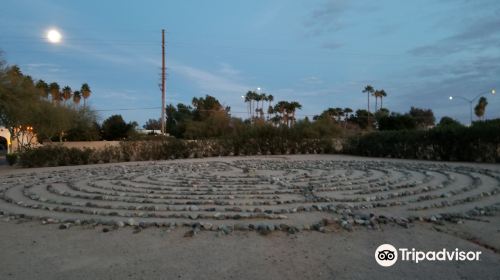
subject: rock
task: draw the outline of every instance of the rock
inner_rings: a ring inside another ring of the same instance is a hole
[[[138,226],[138,223],[132,218],[131,218],[127,220],[128,224],[128,225],[133,226]]]
[[[200,225],[202,226],[201,227],[205,230],[212,230],[213,225],[210,223],[204,223]]]
[[[126,224],[122,221],[119,221],[115,222],[116,227],[121,228],[123,228],[125,225]]]
[[[224,215],[222,213],[218,212],[216,213],[212,216],[216,219],[223,219],[224,217]]]
[[[288,233],[290,234],[294,234],[300,231],[299,230],[298,228],[294,226],[290,226],[288,229]]]
[[[354,221],[356,224],[363,225],[365,224],[365,220],[361,219],[355,219]]]
[[[262,235],[267,235],[271,233],[274,229],[274,225],[260,224],[258,224],[256,230],[257,232]]]
[[[62,229],[67,229],[71,227],[71,224],[69,223],[63,223],[65,224],[60,224],[59,227],[59,229],[64,230]]]
[[[353,229],[352,224],[345,220],[342,220],[341,223],[342,228],[343,228],[348,231],[352,231]]]
[[[250,230],[249,225],[247,224],[235,224],[234,226],[234,230],[237,231],[246,231]]]
[[[225,234],[230,234],[232,230],[227,226],[223,224],[221,225],[219,225],[218,229],[219,231],[224,233]]]
[[[104,233],[106,233],[110,231],[109,228],[103,228],[102,231]]]
[[[200,214],[190,214],[189,217],[191,220],[195,220],[198,219],[199,215]]]

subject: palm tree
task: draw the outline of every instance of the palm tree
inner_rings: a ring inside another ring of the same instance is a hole
[[[384,108],[383,107],[383,98],[387,96],[387,92],[386,94],[385,89],[384,91],[383,89],[379,91],[380,95],[379,98],[380,96],[381,102],[380,109]]]
[[[245,96],[245,102],[248,102],[249,104],[249,112],[250,118],[252,121],[253,117],[253,102],[255,95],[253,91],[248,91]]]
[[[269,95],[267,96],[268,106],[267,114],[267,119],[269,119],[269,115],[273,113],[273,110],[272,103],[274,100],[274,99],[273,95]]]
[[[84,99],[84,107],[86,107],[86,102],[87,98],[89,98],[91,94],[91,90],[88,84],[87,83],[83,83],[85,84],[82,84],[81,89],[80,91],[82,96]]]
[[[280,120],[283,124],[287,124],[288,122],[288,116],[286,113],[286,109],[288,106],[288,102],[284,101],[279,101],[274,107],[273,111],[278,115],[274,118],[277,120]]]
[[[487,98],[486,97],[482,97],[478,100],[478,104],[477,104],[474,109],[475,113],[478,118],[479,119],[484,120],[484,116],[486,108],[486,107],[488,104]]]
[[[48,84],[44,81],[42,80],[38,80],[35,86],[39,91],[41,97],[45,99],[47,99],[49,94],[49,88]]]
[[[255,93],[254,98],[254,99],[256,103],[255,114],[255,118],[257,118],[260,111],[259,108],[259,103],[262,99],[262,95],[257,93]]]
[[[375,90],[372,94],[373,97],[374,95],[375,99],[375,112],[377,111],[378,103],[378,99],[380,96],[380,92],[379,90]]]
[[[289,126],[294,125],[296,121],[295,114],[296,110],[302,108],[302,105],[299,103],[295,101],[288,103],[287,110],[287,114],[290,113],[291,115],[290,121],[290,125]],[[286,124],[288,125],[288,123]]]
[[[78,107],[79,104],[81,99],[81,95],[80,91],[75,91],[73,94],[73,102],[75,106],[75,108]]]
[[[264,105],[264,101],[267,101],[267,95],[265,93],[261,93],[259,96],[259,98],[262,103],[261,104],[260,113],[260,117],[263,121],[264,119],[264,110],[263,112]]]
[[[65,86],[62,90],[62,96],[64,100],[64,104],[66,105],[67,100],[69,100],[71,98],[72,94],[72,90],[69,86]]]
[[[367,100],[368,108],[368,112],[370,112],[370,94],[373,94],[374,93],[374,89],[371,85],[367,85],[363,91],[361,92],[366,93],[367,93]]]
[[[60,94],[59,89],[60,91],[60,87],[57,82],[53,82],[49,85],[49,89],[51,96],[52,102],[56,104],[58,104],[60,101]]]

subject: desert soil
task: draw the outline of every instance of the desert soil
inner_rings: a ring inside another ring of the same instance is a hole
[[[303,155],[299,156],[233,157],[30,169],[0,167],[0,279],[403,279],[498,279],[500,274],[500,165],[379,159],[330,155]],[[374,256],[376,248],[385,242],[397,247],[421,250],[443,250],[482,251],[479,262],[398,262],[392,267],[379,267]]]

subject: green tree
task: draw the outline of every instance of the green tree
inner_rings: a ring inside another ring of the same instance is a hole
[[[217,112],[222,112],[228,115],[230,107],[223,107],[219,101],[215,97],[208,95],[204,97],[197,98],[193,98],[192,103],[194,110],[193,112],[194,116],[194,120],[198,121],[202,121],[206,119],[211,115]]]
[[[70,127],[65,130],[64,137],[65,141],[95,141],[101,139],[100,131],[100,127],[97,121],[97,114],[91,110],[87,107],[88,108],[81,108],[77,110],[70,110],[73,112],[68,116],[72,116],[71,120]]]
[[[33,112],[37,117],[31,122],[36,129],[37,136],[39,142],[46,141],[57,141],[62,142],[66,131],[72,127],[76,112],[64,106],[55,106],[48,102],[40,102],[37,108],[37,112]]]
[[[193,108],[190,106],[180,103],[176,107],[172,105],[168,105],[166,109],[166,131],[171,135],[177,138],[183,138],[186,130],[186,126],[188,122],[192,121],[194,117]]]
[[[388,116],[382,116],[378,121],[378,126],[379,130],[412,130],[416,128],[417,128],[417,123],[415,119],[409,114],[404,114],[392,113]]]
[[[461,123],[454,119],[450,117],[446,116],[443,116],[437,126],[438,128],[453,127],[463,127],[463,125]]]
[[[161,128],[161,118],[159,119],[148,119],[144,125],[143,126],[144,129],[149,130],[160,130]]]
[[[12,139],[17,140],[17,148],[21,150],[30,148],[31,140],[33,136],[33,123],[38,117],[36,112],[39,112],[39,104],[40,98],[39,92],[36,88],[31,78],[23,75],[19,67],[15,66],[7,67],[4,63],[0,62],[0,124],[6,127],[10,132]]]
[[[488,102],[486,97],[481,97],[478,101],[478,102],[474,109],[475,114],[480,120],[484,120],[484,116]]]
[[[412,117],[413,117],[416,123],[417,128],[424,129],[434,126],[435,122],[435,117],[433,111],[430,109],[424,109],[413,107],[412,106],[408,114]]]
[[[123,119],[121,115],[113,115],[106,119],[103,123],[101,128],[102,132],[102,138],[105,140],[122,140],[127,138],[130,134],[134,132],[134,123],[126,123]]]
[[[372,129],[374,126],[374,121],[373,114],[370,112],[366,110],[357,110],[352,118],[353,122],[357,124],[362,129]]]

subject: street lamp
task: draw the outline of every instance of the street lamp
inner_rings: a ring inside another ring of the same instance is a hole
[[[473,113],[472,108],[473,102],[478,98],[484,95],[489,94],[495,95],[497,90],[493,89],[491,91],[487,92],[483,92],[475,96],[474,98],[470,99],[467,98],[462,96],[449,96],[449,100],[451,101],[456,98],[461,99],[469,103],[470,111],[470,125],[472,125],[472,117]]]

